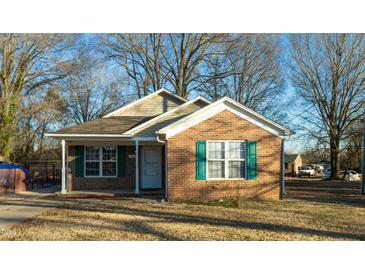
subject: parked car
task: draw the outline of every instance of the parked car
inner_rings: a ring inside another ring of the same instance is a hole
[[[322,179],[329,179],[331,175],[331,169],[329,168],[327,168],[323,176],[322,175]]]
[[[324,172],[324,167],[320,165],[316,164],[307,164],[304,166],[309,167],[314,170],[313,174],[310,175],[314,177],[319,177],[323,176]],[[306,176],[305,174],[304,176]]]
[[[303,167],[302,168],[299,172],[299,176],[302,177],[306,176],[309,177],[313,177],[315,173],[315,171],[313,167],[309,165]]]
[[[346,181],[359,181],[361,179],[359,174],[356,171],[352,170],[342,170],[344,171],[340,171],[339,177],[341,178],[339,179],[344,179]]]

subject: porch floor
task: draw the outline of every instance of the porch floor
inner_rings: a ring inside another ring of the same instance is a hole
[[[136,195],[134,190],[122,189],[113,189],[111,190],[92,190],[74,191],[70,191],[66,193],[61,195],[66,198],[104,198],[125,197],[133,197],[154,196],[159,196],[163,197],[166,193],[162,190],[148,190],[140,191],[140,193]]]

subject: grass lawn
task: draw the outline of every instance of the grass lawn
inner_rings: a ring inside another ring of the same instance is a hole
[[[182,203],[164,204],[158,202],[139,199],[122,199],[120,200],[67,200],[64,206],[50,210],[41,215],[9,228],[11,233],[0,234],[0,240],[365,240],[365,211],[364,204],[338,204],[289,199],[282,201],[265,202],[245,201],[240,202],[238,209],[221,206],[186,204]]]

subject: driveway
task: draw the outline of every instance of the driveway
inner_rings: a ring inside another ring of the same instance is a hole
[[[12,225],[20,223],[27,219],[34,217],[52,208],[59,206],[62,202],[56,200],[48,199],[46,195],[38,194],[22,194],[20,195],[12,195],[8,197],[2,196],[0,200],[0,234],[6,231],[6,227]]]

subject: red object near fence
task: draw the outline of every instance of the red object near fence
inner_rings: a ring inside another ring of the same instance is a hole
[[[17,164],[7,163],[5,164],[0,164],[0,194],[15,193],[26,191],[31,179],[29,171],[22,166]]]

